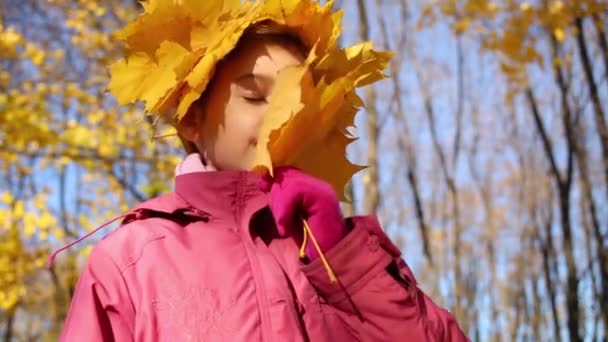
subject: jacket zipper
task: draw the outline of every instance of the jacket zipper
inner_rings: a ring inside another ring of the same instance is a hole
[[[260,271],[261,266],[256,254],[253,243],[250,238],[246,238],[249,234],[249,222],[245,222],[244,227],[241,226],[241,238],[245,247],[249,260],[256,287],[256,292],[258,299],[258,305],[260,312],[260,316],[262,332],[262,341],[271,341],[270,314],[268,308],[268,299],[266,293],[265,281],[263,275]],[[239,177],[239,182],[237,183],[236,198],[235,218],[237,225],[241,225],[242,213],[245,210],[246,174],[242,172]]]

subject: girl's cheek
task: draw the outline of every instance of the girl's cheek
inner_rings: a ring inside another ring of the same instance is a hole
[[[263,106],[255,115],[255,120],[254,124],[252,128],[253,133],[257,136],[258,133],[261,127],[264,120],[264,118],[268,108],[268,106]]]

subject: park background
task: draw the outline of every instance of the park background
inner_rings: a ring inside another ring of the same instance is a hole
[[[424,291],[454,314],[473,341],[605,341],[608,337],[608,47],[607,36],[608,1],[595,0],[427,0],[341,0],[333,5],[345,9],[343,44],[372,39],[378,48],[396,51],[386,79],[360,92],[367,105],[358,116],[356,133],[362,138],[349,147],[350,160],[371,167],[355,176],[347,191],[353,201],[343,207],[347,214],[376,213],[414,271]],[[152,120],[144,116],[141,106],[119,106],[107,92],[109,64],[121,57],[122,48],[110,34],[140,13],[142,6],[133,0],[0,0],[0,335],[4,341],[56,341],[79,273],[94,242],[116,226],[112,226],[62,254],[50,270],[45,266],[49,252],[81,236],[140,201],[171,190],[175,164],[183,157],[176,137],[152,139]],[[155,133],[171,133],[167,128]]]

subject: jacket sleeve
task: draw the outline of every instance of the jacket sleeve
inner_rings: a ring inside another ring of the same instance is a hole
[[[382,230],[376,218],[372,216],[350,218],[352,231],[333,248],[326,253],[326,257],[338,278],[338,284],[332,284],[321,261],[317,260],[303,266],[302,270],[325,303],[332,307],[352,329],[356,331],[361,341],[469,341],[451,314],[437,305],[419,289],[415,278],[407,265],[400,255],[400,251],[390,240]]]
[[[123,278],[118,267],[102,249],[102,245],[98,244],[93,250],[84,269],[81,273],[72,299],[67,317],[63,327],[60,341],[68,342],[91,341],[133,341],[134,310]]]

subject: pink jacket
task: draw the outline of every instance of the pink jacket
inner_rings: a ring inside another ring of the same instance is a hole
[[[348,218],[349,234],[325,255],[339,278],[339,285],[331,284],[320,259],[305,265],[298,259],[298,247],[292,239],[278,237],[267,204],[267,196],[257,189],[258,176],[250,172],[223,171],[181,174],[176,177],[175,192],[145,202],[127,214],[121,226],[96,244],[79,279],[60,341],[402,341],[467,341],[451,314],[434,304],[417,286],[416,280],[395,246],[384,233],[373,216]]]

